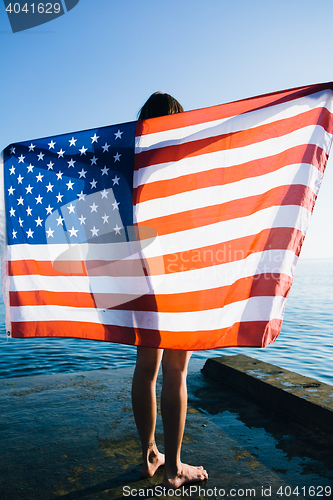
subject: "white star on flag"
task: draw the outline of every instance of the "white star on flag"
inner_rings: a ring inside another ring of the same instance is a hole
[[[78,198],[79,196],[78,201],[83,200],[81,201],[85,201],[85,196],[86,196],[83,192],[82,190],[81,193],[79,193],[77,194]]]
[[[69,160],[68,163],[68,168],[73,167],[74,169],[74,166],[76,162],[76,161],[71,158],[70,162]]]
[[[77,237],[77,232],[79,231],[75,229],[73,225],[72,227],[73,228],[69,230],[70,236],[70,237],[74,236]]]
[[[69,211],[69,215],[71,213],[75,213],[75,207],[71,202],[70,205],[67,207]]]

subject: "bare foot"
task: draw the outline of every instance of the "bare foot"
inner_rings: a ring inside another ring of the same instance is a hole
[[[208,474],[206,470],[202,466],[196,467],[181,463],[177,474],[174,476],[168,475],[165,471],[165,474],[163,482],[163,486],[171,488],[176,489],[185,484],[200,482],[204,480],[208,479]]]
[[[153,476],[158,468],[165,463],[165,459],[164,454],[158,453],[160,452],[150,451],[146,461],[144,461],[144,462],[141,469],[140,474],[142,478],[148,478]]]

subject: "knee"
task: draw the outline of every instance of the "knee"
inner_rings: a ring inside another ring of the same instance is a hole
[[[152,380],[156,378],[158,373],[162,354],[160,351],[151,349],[138,348],[136,366],[135,371],[136,375],[140,375],[140,377],[144,377],[146,379]]]
[[[135,375],[139,375],[141,379],[142,378],[153,381],[157,376],[158,372],[158,367],[154,364],[149,365],[145,365],[137,364],[135,368]]]
[[[171,372],[177,372],[185,377],[187,374],[188,363],[192,353],[187,351],[165,350],[163,354],[162,363],[162,370],[164,375]]]

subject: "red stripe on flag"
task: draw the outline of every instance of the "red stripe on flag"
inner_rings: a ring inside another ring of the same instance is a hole
[[[34,337],[66,337],[88,339],[113,342],[133,345],[137,342],[134,328],[119,327],[115,326],[109,327],[103,325],[99,323],[91,323],[64,321],[60,320],[58,321],[47,321],[17,322],[12,324],[13,332],[13,337],[17,338]]]
[[[84,263],[79,261],[63,261],[63,268],[64,272],[62,273],[54,268],[54,266],[51,262],[47,261],[39,261],[28,259],[29,260],[8,261],[8,275],[11,276],[32,275],[49,276],[63,276],[69,274],[72,276],[87,276],[87,273],[84,271],[85,267]],[[65,272],[66,269],[69,272]]]
[[[301,98],[319,92],[329,89],[333,90],[333,82],[306,86],[266,94],[250,98],[192,111],[171,115],[172,117],[165,116],[143,121],[138,121],[136,131],[136,136],[147,135],[153,133],[162,132],[171,129],[176,129],[197,124],[198,123],[203,123],[226,118],[240,114],[273,106]]]
[[[182,332],[181,336],[176,332],[149,330],[125,327],[109,326],[95,324],[75,322],[75,329],[72,322],[61,321],[39,322],[23,322],[13,323],[13,337],[17,338],[42,337],[66,337],[98,340],[131,345],[144,345],[148,347],[156,347],[172,349],[184,349],[184,341],[190,350],[202,350],[223,347],[263,347],[274,341],[281,328],[282,320],[263,321],[235,323],[232,327],[211,331]]]
[[[122,277],[129,276],[131,277],[143,275],[143,262],[139,259],[132,260],[127,258],[126,260],[108,261],[97,260],[83,261],[60,261],[53,263],[46,261],[25,260],[11,261],[8,264],[8,276],[36,275],[43,276],[64,276],[68,275],[73,276],[103,276]],[[82,269],[82,272],[74,272],[73,269],[76,270]]]
[[[279,249],[293,251],[295,255],[299,255],[304,238],[304,234],[300,231],[293,228],[273,228],[271,229],[266,229],[257,234],[244,237],[208,246],[201,247],[185,251],[172,253],[164,256],[164,264],[165,274],[181,272],[193,269],[200,269],[216,265],[242,260],[254,253],[261,252],[267,250]],[[147,263],[150,271],[150,265],[154,266],[154,258],[147,259]],[[154,274],[151,270],[148,274],[152,275]]]
[[[91,293],[63,292],[54,292],[44,290],[30,291],[9,291],[10,302],[10,306],[14,307],[23,306],[53,305],[69,307],[94,308],[96,307],[96,301]]]
[[[183,344],[187,345],[189,350],[205,350],[218,348],[237,347],[264,347],[269,344],[274,342],[280,331],[282,324],[281,320],[274,319],[269,321],[259,321],[236,323],[230,327],[209,331],[205,330],[199,331],[182,331],[180,336],[179,332],[161,331],[155,331],[141,329],[136,331],[138,339],[139,345],[144,345],[148,347],[156,347],[156,341],[160,335],[160,342],[157,347],[172,349],[183,349]]]

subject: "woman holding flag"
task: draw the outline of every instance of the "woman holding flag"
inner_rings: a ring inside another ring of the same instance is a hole
[[[141,473],[142,477],[151,477],[161,465],[165,464],[163,485],[173,488],[178,488],[184,484],[202,481],[209,477],[204,467],[195,467],[181,462],[181,447],[185,425],[187,409],[187,387],[186,378],[188,365],[192,352],[166,349],[160,349],[137,346],[137,358],[132,387],[132,402],[134,415],[142,446],[143,462]],[[153,93],[141,109],[139,116],[140,120],[158,117],[182,112],[183,108],[178,101],[168,94],[157,92]],[[156,381],[161,361],[162,365],[163,380],[161,398],[161,409],[164,433],[164,445],[165,455],[159,453],[155,440],[155,431],[157,411],[156,398]]]

